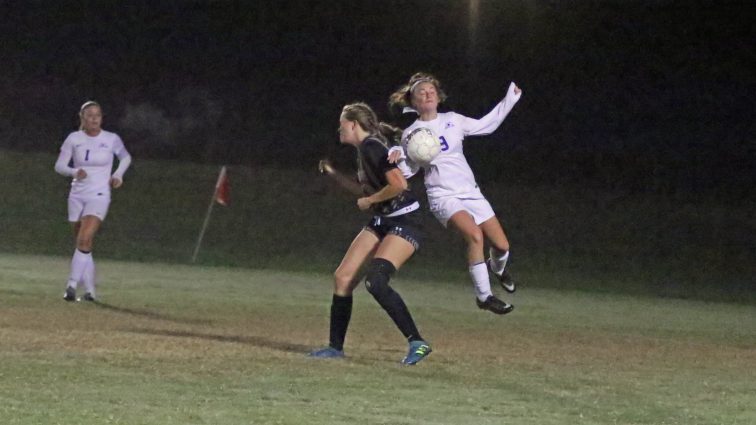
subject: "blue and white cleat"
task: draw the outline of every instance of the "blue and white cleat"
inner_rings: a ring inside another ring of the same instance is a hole
[[[344,353],[342,350],[338,350],[329,346],[324,348],[318,349],[309,353],[307,357],[320,358],[344,358]]]
[[[409,350],[407,356],[403,359],[401,363],[407,365],[414,365],[428,356],[432,351],[431,347],[427,342],[420,340],[410,342],[409,346]]]

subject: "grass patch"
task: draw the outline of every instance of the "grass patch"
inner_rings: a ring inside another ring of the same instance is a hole
[[[320,274],[98,260],[101,304],[65,303],[61,298],[69,261],[63,257],[0,255],[0,414],[5,424],[142,424],[354,424],[502,424],[752,424],[756,419],[752,408],[756,394],[756,328],[752,306],[554,289],[524,288],[511,298],[517,307],[513,314],[501,318],[476,309],[470,289],[456,282],[415,280],[400,274],[393,284],[407,301],[424,335],[433,343],[434,354],[414,368],[399,365],[407,344],[365,290],[357,293],[344,361],[309,360],[304,353],[326,342],[331,285],[329,275]]]

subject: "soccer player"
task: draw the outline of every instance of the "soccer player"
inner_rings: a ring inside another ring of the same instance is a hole
[[[73,178],[68,199],[68,216],[73,228],[76,246],[71,263],[70,272],[64,296],[65,301],[76,301],[76,291],[79,281],[84,284],[86,292],[83,299],[87,301],[95,301],[95,266],[92,256],[93,240],[107,214],[110,202],[111,188],[120,188],[123,182],[123,175],[131,163],[131,158],[120,137],[116,134],[102,129],[102,108],[96,101],[86,101],[79,110],[80,130],[70,133],[64,142],[54,168],[59,174]],[[114,155],[119,159],[118,168],[111,174]]]
[[[508,240],[490,204],[482,194],[463,152],[463,139],[467,136],[487,135],[496,130],[512,109],[521,96],[521,90],[512,82],[504,99],[496,105],[492,111],[480,119],[469,118],[454,112],[438,113],[438,106],[447,98],[433,74],[417,73],[410,78],[409,82],[390,96],[390,107],[417,115],[417,119],[403,131],[402,140],[415,129],[421,127],[429,128],[441,141],[441,152],[427,165],[423,167],[425,185],[431,212],[444,227],[450,226],[458,231],[467,243],[467,258],[470,276],[475,287],[477,307],[498,314],[510,313],[514,306],[497,298],[492,292],[488,273],[489,269],[496,275],[503,288],[510,293],[515,292],[515,284],[506,268],[510,248]],[[389,161],[398,163],[407,179],[421,168],[409,160],[400,147],[392,148]],[[484,248],[485,238],[490,242],[489,259],[485,260]]]
[[[397,165],[388,163],[388,138],[398,137],[400,130],[388,127],[379,122],[373,110],[365,103],[355,103],[344,106],[340,118],[339,134],[341,143],[357,147],[358,181],[347,179],[326,163],[321,163],[322,172],[331,175],[343,186],[359,197],[356,204],[361,211],[371,210],[374,215],[366,226],[355,237],[334,274],[334,291],[331,305],[329,346],[312,352],[308,355],[318,358],[339,358],[344,356],[343,346],[351,316],[353,300],[352,294],[359,281],[356,277],[363,264],[368,263],[365,284],[367,290],[388,314],[409,343],[409,352],[402,360],[402,364],[413,365],[431,354],[431,347],[421,336],[411,315],[402,298],[389,284],[392,274],[406,262],[419,247],[420,235],[418,225],[419,203],[408,190],[407,182]]]

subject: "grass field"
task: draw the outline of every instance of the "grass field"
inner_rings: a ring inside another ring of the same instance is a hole
[[[510,182],[480,182],[512,241],[514,273],[538,277],[527,282],[531,287],[558,289],[565,288],[756,304],[756,210],[749,199],[723,199],[679,193],[635,193],[571,184],[531,186]],[[317,160],[298,169],[231,166],[231,206],[215,208],[197,263],[202,265],[262,268],[322,273],[334,269],[353,236],[370,218],[356,210],[353,198],[316,171]],[[189,263],[219,169],[214,165],[136,159],[125,177],[124,187],[115,192],[108,217],[96,238],[96,257],[141,262]],[[72,239],[65,215],[69,181],[53,172],[54,154],[0,150],[0,253],[40,255],[71,255]],[[463,243],[457,235],[443,229],[428,213],[424,213],[426,237],[421,250],[404,273],[417,279],[438,278],[467,282]],[[419,197],[424,201],[421,181],[415,182]]]
[[[406,346],[401,336],[365,290],[358,290],[344,361],[311,360],[303,354],[326,341],[331,285],[329,275],[319,274],[98,260],[101,303],[65,303],[61,297],[68,266],[68,258],[0,254],[0,417],[3,424],[533,424],[756,424],[756,318],[753,306],[526,287],[511,298],[517,308],[511,315],[499,317],[475,309],[471,289],[458,283],[419,281],[398,277],[394,285],[405,298],[426,338],[434,345],[433,355],[413,368],[399,365]]]

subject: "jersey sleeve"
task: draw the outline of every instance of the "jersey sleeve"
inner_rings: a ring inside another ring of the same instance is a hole
[[[456,114],[462,121],[462,126],[465,136],[487,135],[490,134],[498,128],[510,112],[520,98],[522,93],[515,94],[514,90],[515,86],[515,82],[511,82],[507,94],[504,99],[497,104],[490,112],[480,119],[475,119]]]
[[[73,143],[70,136],[66,138],[66,139],[62,145],[60,151],[58,158],[56,161],[54,168],[56,172],[62,175],[71,177],[75,175],[76,169],[69,166],[69,164],[73,156]]]
[[[388,149],[379,142],[375,141],[371,141],[365,145],[364,150],[365,157],[364,158],[370,168],[375,171],[376,175],[384,176],[389,171],[397,167],[397,165],[389,163],[388,158]]]
[[[130,165],[131,163],[131,157],[129,153],[126,149],[121,138],[117,135],[115,135],[113,146],[113,152],[119,160],[119,164],[118,167],[112,175],[114,177],[118,178],[122,180],[124,174]]]
[[[129,156],[129,154],[125,147],[125,146],[122,140],[119,135],[114,135],[113,146],[113,151],[114,155],[120,159],[126,156]]]

